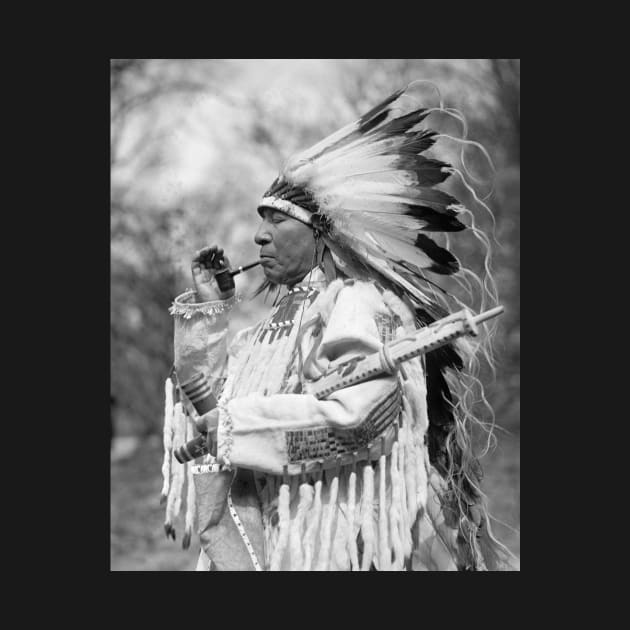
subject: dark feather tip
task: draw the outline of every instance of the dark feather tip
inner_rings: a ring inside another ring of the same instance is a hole
[[[406,215],[415,217],[420,220],[426,222],[426,225],[421,228],[424,231],[431,231],[454,232],[463,230],[467,227],[458,220],[455,211],[449,210],[438,211],[426,206],[416,206],[408,203],[406,213]]]
[[[398,147],[397,151],[403,154],[419,154],[433,146],[437,132],[432,130],[424,129],[417,132],[405,133],[405,141]]]
[[[386,136],[402,134],[423,120],[429,114],[425,108],[422,108],[393,120],[382,127],[379,132]]]
[[[188,549],[190,545],[191,539],[191,533],[192,532],[186,531],[183,538],[182,543],[183,550],[184,549]]]
[[[389,112],[388,110],[384,110],[384,111],[375,116],[371,119],[365,122],[360,124],[359,129],[360,133],[367,133],[373,129],[384,120],[387,116]]]
[[[450,176],[450,172],[442,170],[450,165],[444,162],[438,160],[427,158],[421,155],[414,155],[402,154],[395,164],[396,168],[414,172],[417,176],[419,186],[433,186],[443,182]]]
[[[429,269],[435,273],[446,274],[451,274],[459,271],[459,264],[456,258],[447,250],[441,247],[424,234],[418,234],[414,244],[431,258],[434,262]]]
[[[171,536],[174,541],[176,539],[176,535],[175,530],[173,526],[165,522],[164,527],[167,539]]]
[[[359,118],[358,123],[360,128],[377,114],[384,108],[391,103],[401,96],[405,89],[400,89],[389,96],[380,103],[371,109]]]

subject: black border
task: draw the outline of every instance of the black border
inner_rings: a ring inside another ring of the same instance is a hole
[[[522,180],[521,255],[522,325],[524,334],[521,443],[525,461],[523,483],[531,500],[521,519],[525,524],[524,570],[560,565],[564,547],[576,554],[581,546],[568,540],[574,518],[585,518],[584,509],[571,501],[571,490],[581,485],[587,453],[570,441],[575,434],[589,434],[589,425],[580,424],[579,417],[597,418],[596,410],[587,409],[580,392],[599,374],[581,355],[585,327],[612,311],[608,307],[595,309],[598,291],[589,271],[594,255],[583,240],[571,236],[571,225],[585,216],[586,190],[593,184],[577,163],[579,156],[568,149],[578,134],[588,134],[589,123],[580,102],[560,106],[562,84],[570,85],[572,79],[560,74],[553,56],[524,59],[525,83],[522,100],[525,113],[521,161],[526,164]],[[109,58],[85,59],[80,68],[80,83],[75,77],[56,89],[72,96],[71,102],[45,109],[60,133],[50,159],[65,151],[53,185],[43,192],[49,209],[53,198],[61,200],[47,211],[50,225],[61,230],[62,243],[53,249],[59,283],[51,283],[47,305],[58,304],[59,308],[46,307],[46,331],[53,339],[53,375],[58,377],[50,396],[56,401],[52,422],[61,429],[53,473],[70,481],[72,513],[81,512],[80,525],[69,526],[67,517],[60,525],[62,531],[71,528],[73,547],[89,572],[109,569],[109,358]],[[43,508],[49,514],[59,513],[54,495]],[[565,390],[559,388],[563,378],[570,380]],[[71,130],[72,144],[67,142],[67,130]],[[50,196],[50,189],[63,193]]]

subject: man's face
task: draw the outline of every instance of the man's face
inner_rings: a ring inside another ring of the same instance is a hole
[[[315,244],[312,228],[301,222],[279,211],[269,208],[261,208],[262,222],[254,238],[255,242],[261,246],[260,255],[264,272],[268,280],[276,284],[292,286],[300,281],[312,268]]]

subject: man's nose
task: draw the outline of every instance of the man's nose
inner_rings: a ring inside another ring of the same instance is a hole
[[[254,239],[256,244],[261,246],[270,242],[271,242],[271,237],[267,229],[265,221],[259,227],[255,235]]]

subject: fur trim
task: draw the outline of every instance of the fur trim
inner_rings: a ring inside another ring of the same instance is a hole
[[[194,526],[194,522],[196,514],[195,487],[193,479],[193,473],[192,468],[193,462],[189,462],[184,465],[187,475],[186,513],[185,516],[185,527],[182,545],[185,550],[189,547]],[[186,441],[193,439],[193,429],[192,420],[188,419],[186,431]]]
[[[291,566],[291,571],[298,571],[303,569],[304,561],[304,555],[302,543],[303,539],[302,533],[305,517],[313,502],[314,496],[314,488],[310,484],[305,482],[300,485],[299,490],[299,500],[295,517],[290,529],[290,544]]]
[[[411,526],[407,501],[407,496],[405,470],[405,454],[407,437],[406,426],[406,422],[400,427],[399,436],[398,461],[397,471],[400,487],[399,493],[400,517],[400,532],[403,549],[403,554],[405,558],[409,558],[412,551],[412,546],[410,532]]]
[[[278,523],[278,539],[272,553],[270,571],[276,571],[280,570],[283,556],[289,538],[290,516],[290,489],[288,484],[284,483],[280,486],[278,504],[279,525]]]
[[[356,471],[352,470],[348,479],[347,504],[348,510],[347,533],[347,542],[348,550],[351,566],[351,570],[355,571],[359,570],[358,555],[356,540],[355,524],[356,506],[356,484],[357,478]]]
[[[322,500],[321,496],[322,492],[323,479],[319,477],[314,484],[314,498],[311,510],[307,513],[306,520],[307,524],[304,539],[304,570],[307,571],[311,570],[311,566],[314,558],[314,548],[316,536],[318,530],[322,512]]]
[[[378,462],[379,486],[378,484],[379,502],[378,533],[378,562],[377,569],[380,571],[386,571],[391,570],[391,551],[389,543],[388,520],[388,511],[386,487],[387,455],[381,455]]]
[[[319,571],[327,571],[329,566],[331,545],[332,524],[337,508],[337,502],[339,479],[338,474],[335,474],[330,485],[329,495],[327,503],[324,509],[324,514],[322,520],[322,524],[320,536],[320,548],[319,559],[316,568]]]
[[[162,504],[167,499],[170,487],[171,466],[173,435],[174,431],[173,424],[173,413],[174,409],[173,396],[173,381],[168,377],[165,382],[165,406],[163,432],[163,450],[164,448],[162,469],[163,483],[160,501]]]
[[[186,425],[186,419],[181,402],[177,402],[174,406],[173,422],[174,426],[173,451],[171,464],[172,476],[171,483],[167,500],[165,526],[165,530],[175,538],[175,530],[174,526],[176,519],[180,512],[182,501],[182,491],[185,479],[185,467],[175,460],[174,451],[184,444]]]
[[[337,508],[334,513],[331,530],[332,548],[331,558],[329,568],[330,571],[348,571],[352,568],[348,549],[348,542],[347,538],[349,534],[347,523],[347,503],[344,499],[347,495],[347,487],[348,475],[347,470],[342,470],[339,476],[339,484]]]
[[[394,442],[392,449],[390,463],[391,497],[391,504],[389,509],[390,521],[390,532],[392,547],[394,553],[394,557],[392,561],[392,569],[399,571],[404,569],[404,556],[403,545],[401,535],[401,486],[400,477],[398,469],[398,460],[399,442]]]
[[[363,486],[361,510],[361,530],[364,546],[361,564],[361,571],[368,571],[374,557],[376,544],[374,526],[374,506],[373,502],[374,498],[374,471],[369,461],[364,465],[363,472]]]

